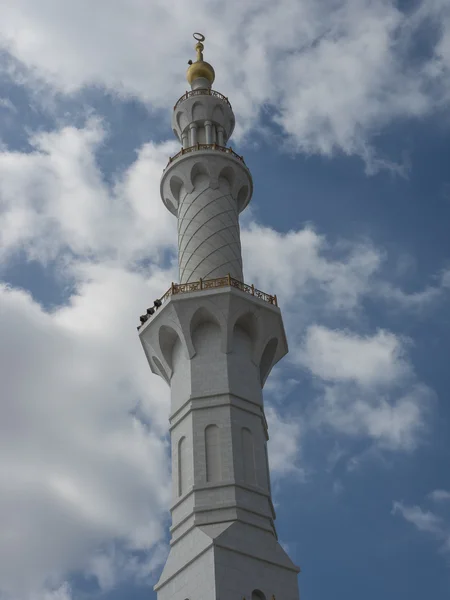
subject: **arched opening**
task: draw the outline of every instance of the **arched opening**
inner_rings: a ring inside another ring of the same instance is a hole
[[[179,202],[179,200],[181,188],[183,184],[182,180],[178,177],[177,176],[173,176],[170,180],[170,189],[173,196],[176,201]]]
[[[202,102],[196,101],[192,106],[192,121],[197,121],[204,120],[206,117],[206,111],[205,107]]]
[[[235,347],[238,339],[242,339],[244,335],[249,341],[252,350],[258,334],[258,326],[256,316],[250,312],[240,316],[236,321],[234,327],[234,332],[233,343]],[[236,347],[233,349],[237,349]]]
[[[164,202],[169,211],[174,215],[177,216],[177,209],[173,203],[169,198],[165,197],[164,200]]]
[[[191,170],[190,176],[191,182],[195,189],[196,183],[205,179],[205,177],[209,177],[208,171],[205,165],[201,162],[196,162],[193,166]]]
[[[232,189],[234,184],[235,176],[234,170],[230,167],[226,167],[220,172],[219,177],[219,181],[220,183],[224,181],[228,184],[229,190],[230,192]]]
[[[188,119],[184,112],[183,111],[179,111],[176,116],[176,122],[180,131],[183,131],[186,126],[188,123]]]
[[[190,327],[191,339],[197,353],[203,353],[203,350],[209,350],[211,351],[220,347],[221,335],[221,329],[218,319],[209,311],[206,308],[202,307],[196,311],[191,320]]]
[[[275,356],[278,344],[278,340],[276,338],[272,338],[267,344],[262,355],[260,365],[260,377],[261,383],[263,386],[270,372]]]
[[[252,593],[251,599],[254,600],[266,600],[266,596],[259,590],[254,590]]]
[[[249,186],[245,185],[240,188],[240,189],[237,196],[237,202],[239,210],[240,212],[245,207],[247,202],[249,191],[248,187]]]
[[[256,485],[256,470],[254,446],[252,431],[245,427],[241,429],[241,435],[242,457],[244,476],[244,481],[249,484]]]
[[[205,430],[205,446],[206,468],[206,478],[207,482],[218,482],[222,480],[221,465],[220,436],[219,426],[215,425],[208,425]]]
[[[161,351],[164,358],[170,369],[173,369],[173,349],[176,342],[178,338],[177,332],[172,328],[168,326],[164,325],[159,329],[159,342]]]
[[[212,115],[212,120],[215,122],[219,122],[217,123],[222,124],[224,119],[224,112],[223,107],[219,104],[218,104],[214,107]]]

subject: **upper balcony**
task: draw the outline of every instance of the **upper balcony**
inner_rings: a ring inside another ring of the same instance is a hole
[[[235,117],[228,98],[216,91],[205,88],[187,91],[175,104],[172,116],[172,128],[174,133],[184,147],[193,146],[197,141],[204,144],[214,140],[221,145],[225,145],[232,134],[235,124]],[[212,140],[207,140],[202,131],[206,122],[210,123],[215,134]],[[193,124],[198,128],[198,134],[195,140],[190,139],[190,128]],[[221,136],[222,140],[219,139],[219,131]]]
[[[151,316],[155,315],[158,309],[172,297],[178,294],[188,294],[194,292],[200,292],[209,291],[220,288],[233,288],[252,296],[277,308],[278,304],[277,296],[266,293],[258,289],[253,285],[247,284],[228,275],[227,276],[216,278],[180,284],[174,283],[171,286],[162,297],[154,301],[154,307],[150,307],[145,315],[140,316],[140,324],[137,328],[138,330],[149,320]]]
[[[165,171],[173,162],[175,160],[180,157],[193,152],[200,151],[208,150],[220,152],[231,155],[232,156],[240,161],[245,165],[244,157],[240,155],[233,151],[231,147],[227,147],[223,146],[213,143],[214,144],[196,144],[192,146],[186,148],[182,148],[177,154],[169,158],[169,160],[164,170]]]
[[[231,110],[232,107],[227,97],[220,93],[214,90],[207,88],[200,88],[202,89],[197,89],[185,92],[179,99],[174,106],[174,110],[183,102],[189,98],[196,96],[201,96],[203,95],[212,96],[220,99],[227,103]]]
[[[246,165],[243,157],[236,153],[232,148],[215,143],[194,143],[193,145],[183,148],[174,156],[170,158],[161,178],[160,189],[161,197],[166,207],[173,215],[178,216],[178,208],[182,191],[184,197],[186,193],[190,194],[194,191],[198,174],[207,177],[207,185],[211,188],[213,196],[218,188],[222,186],[222,193],[229,193],[237,203],[239,213],[243,211],[251,200],[253,189],[252,177],[250,171]]]

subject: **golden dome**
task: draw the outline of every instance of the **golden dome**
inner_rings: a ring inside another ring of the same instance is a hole
[[[215,73],[213,67],[207,62],[203,60],[203,52],[204,46],[202,42],[206,39],[202,34],[196,33],[195,32],[194,37],[197,41],[195,48],[197,53],[197,59],[195,62],[189,61],[190,66],[187,71],[187,81],[191,84],[196,78],[204,78],[208,80],[211,85],[215,78]]]

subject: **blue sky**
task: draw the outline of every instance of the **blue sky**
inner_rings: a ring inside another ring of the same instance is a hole
[[[350,600],[447,599],[450,586],[450,374],[447,363],[450,350],[450,235],[450,8],[444,0],[406,2],[350,0],[317,3],[312,0],[243,1],[107,0],[73,2],[6,0],[0,8],[0,382],[0,600],[149,599],[167,553],[170,496],[167,426],[169,393],[164,383],[150,373],[136,334],[138,315],[176,279],[176,224],[159,199],[159,179],[168,158],[178,150],[170,129],[171,107],[188,86],[183,75],[193,51],[192,31],[207,35],[205,55],[216,69],[215,88],[230,98],[238,122],[232,142],[252,171],[255,188],[251,205],[241,216],[245,280],[279,297],[291,350],[266,383],[265,399],[270,431],[270,456],[279,538],[302,571],[299,581],[302,598],[344,597]]]

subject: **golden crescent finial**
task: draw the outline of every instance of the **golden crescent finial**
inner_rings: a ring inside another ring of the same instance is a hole
[[[197,42],[195,48],[197,55],[195,62],[189,61],[189,67],[187,75],[188,82],[191,83],[197,78],[202,78],[208,80],[210,85],[213,83],[215,76],[213,67],[208,63],[204,61],[203,55],[205,36],[198,32],[196,32],[192,35]]]
[[[194,33],[193,36],[197,43],[195,47],[195,48],[197,52],[197,61],[203,61],[203,54],[204,46],[202,42],[206,41],[205,40],[205,36],[203,34],[199,33]]]

